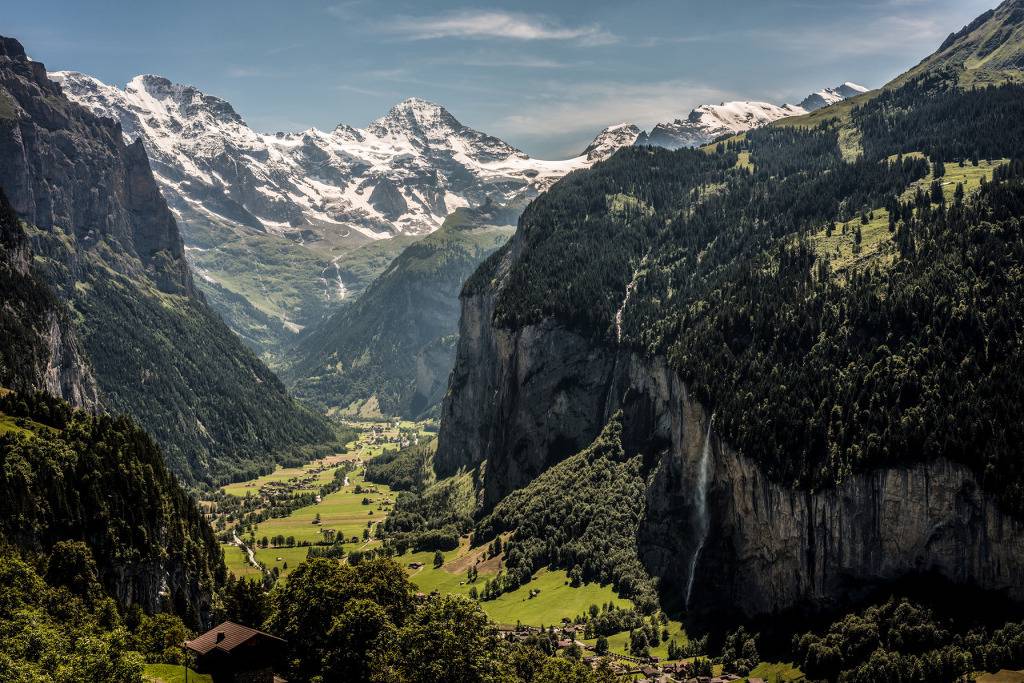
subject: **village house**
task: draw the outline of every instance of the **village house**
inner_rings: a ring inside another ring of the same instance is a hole
[[[191,654],[194,662],[193,667],[197,672],[209,674],[215,683],[275,683],[274,668],[279,666],[285,656],[285,641],[272,635],[232,622],[224,622],[207,632],[183,644],[187,654]]]

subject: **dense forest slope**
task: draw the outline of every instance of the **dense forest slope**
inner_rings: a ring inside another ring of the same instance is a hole
[[[75,549],[68,543],[82,542],[95,565],[98,583],[125,608],[137,604],[147,612],[171,609],[194,623],[208,620],[213,590],[226,579],[221,550],[207,522],[167,468],[156,444],[131,419],[79,411],[45,393],[6,393],[0,397],[0,487],[5,493],[0,502],[0,533],[6,543],[30,555],[50,555]],[[79,563],[73,556],[66,563]]]
[[[626,149],[589,171],[571,174],[527,209],[512,240],[477,271],[465,287],[457,362],[444,405],[435,467],[441,476],[483,464],[484,513],[552,466],[587,447],[621,408],[623,449],[651,463],[637,552],[665,591],[694,610],[729,608],[752,614],[845,599],[876,583],[924,571],[1024,598],[1023,466],[1018,451],[1024,395],[1018,379],[1024,324],[1024,166],[1017,159],[1024,157],[1024,86],[1013,84],[1008,65],[992,87],[965,90],[963,73],[975,65],[934,59],[935,68],[923,68],[875,93],[701,150]],[[1014,0],[942,47],[944,52],[983,38],[1002,55],[1015,50],[1023,3]]]
[[[460,209],[453,213],[438,231],[405,248],[356,302],[342,309],[299,341],[296,347],[296,359],[286,376],[297,394],[329,409],[354,413],[418,416],[440,403],[453,363],[459,312],[458,295],[465,280],[483,260],[501,246],[510,235],[517,212],[488,205],[475,209]]]
[[[209,308],[194,287],[175,220],[161,196],[141,143],[125,146],[119,125],[69,102],[56,84],[48,80],[43,64],[29,60],[19,42],[4,37],[0,41],[0,184],[16,212],[26,223],[36,256],[35,264],[61,300],[71,308],[76,331],[99,386],[102,403],[113,411],[132,414],[163,445],[173,471],[191,479],[220,479],[269,461],[272,453],[290,445],[330,438],[324,422],[294,403],[276,377],[249,352]],[[73,391],[61,392],[74,401]]]

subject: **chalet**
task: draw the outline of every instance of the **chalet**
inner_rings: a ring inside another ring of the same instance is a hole
[[[231,622],[225,622],[205,633],[184,643],[185,651],[194,657],[194,667],[196,671],[210,675],[214,683],[275,683],[273,669],[285,658],[285,641],[269,634]]]

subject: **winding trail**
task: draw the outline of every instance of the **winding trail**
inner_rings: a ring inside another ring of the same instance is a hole
[[[243,549],[246,553],[251,566],[258,569],[262,572],[264,571],[262,566],[258,562],[255,557],[254,553],[251,548],[244,543],[237,535],[237,534],[233,529],[232,533],[235,545]]]

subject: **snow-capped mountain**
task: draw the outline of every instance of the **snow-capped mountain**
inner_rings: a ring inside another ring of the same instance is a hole
[[[867,91],[861,86],[848,82],[835,88],[828,88],[806,97],[799,106],[790,104],[778,105],[765,102],[737,101],[714,105],[702,105],[692,110],[686,119],[677,119],[673,122],[657,124],[649,133],[641,133],[636,141],[637,145],[651,145],[674,149],[699,146],[726,134],[734,134],[763,126],[781,118],[806,114],[812,111]]]
[[[868,92],[868,88],[859,85],[851,82],[846,82],[834,88],[829,88],[813,93],[803,100],[799,106],[809,112],[831,105],[852,97]]]
[[[487,205],[521,208],[569,171],[589,166],[612,152],[617,139],[632,144],[629,134],[605,132],[598,146],[570,160],[536,160],[500,139],[466,127],[441,106],[414,97],[403,101],[363,129],[341,124],[329,132],[312,128],[301,132],[265,134],[252,130],[227,101],[155,75],[136,76],[122,89],[78,72],[51,72],[68,97],[98,114],[120,121],[126,140],[142,139],[158,182],[180,225],[189,258],[202,290],[228,323],[257,349],[270,353],[295,332],[327,315],[342,301],[354,298],[416,236],[434,232],[454,209]]]
[[[641,134],[641,130],[634,124],[622,123],[605,128],[584,151],[583,155],[594,162],[606,159],[620,148],[633,145]]]
[[[657,124],[649,134],[642,134],[636,143],[677,149],[683,147],[697,147],[725,134],[733,134],[763,126],[781,118],[807,113],[806,110],[790,105],[779,106],[763,102],[736,101],[722,103],[718,105],[702,105],[692,110],[685,120],[677,119],[673,122]]]
[[[257,229],[308,239],[310,232],[355,230],[371,238],[432,232],[453,209],[492,201],[508,203],[533,197],[569,171],[589,165],[588,157],[556,161],[535,160],[503,141],[462,125],[445,108],[418,98],[409,98],[363,129],[340,125],[330,132],[313,128],[297,133],[260,134],[250,129],[228,102],[157,76],[136,76],[123,90],[76,72],[57,72],[51,74],[70,97],[98,113],[120,121],[126,138],[142,137],[161,181],[175,209],[181,201],[222,218],[236,220]]]

